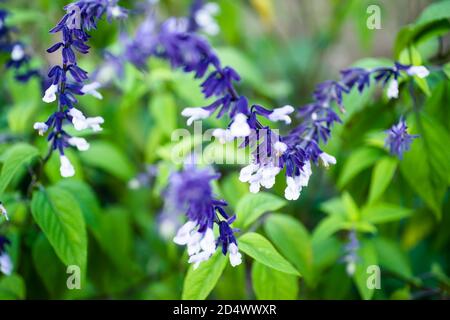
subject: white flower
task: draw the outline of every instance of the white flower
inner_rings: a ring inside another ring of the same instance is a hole
[[[200,242],[200,246],[202,250],[210,254],[211,255],[215,252],[216,248],[216,242],[213,230],[210,228],[208,228]]]
[[[187,125],[191,125],[194,121],[202,119],[204,119],[210,116],[210,112],[202,108],[186,108],[181,112],[182,116],[187,117],[189,117],[187,121]]]
[[[213,16],[217,14],[220,10],[219,6],[215,3],[208,3],[204,6],[199,10],[198,10],[194,18],[196,22],[202,30],[206,33],[210,35],[217,35],[220,30],[219,26],[215,20]]]
[[[346,272],[349,276],[353,276],[356,270],[356,266],[355,262],[350,262],[346,264]]]
[[[269,113],[268,119],[274,122],[279,121],[283,121],[287,124],[291,124],[291,119],[288,115],[294,112],[294,108],[290,105],[286,105],[286,106],[279,108],[274,109],[270,115]]]
[[[60,173],[62,177],[72,177],[75,173],[74,167],[72,165],[70,161],[65,155],[61,155],[60,158]]]
[[[198,253],[189,257],[188,263],[192,263],[194,264],[193,267],[194,270],[197,269],[201,262],[208,260],[211,256],[211,255],[206,252],[206,251],[202,251]]]
[[[138,179],[135,178],[131,179],[128,183],[128,188],[134,190],[135,190],[139,189],[141,185]]]
[[[42,122],[36,122],[35,124],[34,122],[33,128],[36,130],[38,130],[38,134],[42,136],[48,129],[48,127],[46,123]]]
[[[280,141],[276,141],[278,142],[275,142],[273,148],[274,146],[275,154],[278,157],[282,156],[282,155],[287,149],[287,145],[284,143]]]
[[[235,243],[230,243],[228,247],[230,264],[234,267],[242,263],[242,256],[240,252],[239,254],[238,248]]]
[[[165,23],[165,28],[166,26],[167,30],[173,33],[183,33],[187,31],[189,24],[189,22],[187,18],[183,17],[177,18],[174,17],[167,19]]]
[[[13,265],[11,259],[9,255],[5,253],[4,253],[0,255],[0,272],[1,272],[6,275],[10,276],[13,270]]]
[[[97,90],[98,89],[102,86],[101,85],[99,82],[92,82],[92,83],[84,85],[81,89],[81,93],[82,92],[85,94],[89,94],[100,100],[104,98],[103,97]]]
[[[299,198],[302,187],[307,186],[311,175],[312,174],[310,162],[306,162],[302,169],[301,170],[300,175],[292,177],[288,176],[286,180],[287,184],[287,186],[285,189],[285,198],[288,200],[296,200]]]
[[[240,172],[239,180],[242,182],[248,182],[250,179],[252,175],[259,167],[259,165],[257,164],[252,163],[242,168]]]
[[[224,129],[218,128],[213,130],[212,135],[218,139],[221,144],[224,144],[234,139],[234,137],[229,129]]]
[[[260,191],[260,187],[262,186],[268,189],[272,188],[275,183],[275,179],[276,175],[280,172],[280,168],[275,166],[271,162],[263,166],[256,164],[251,164],[241,169],[240,173],[239,180],[243,182],[250,182],[250,192],[254,193],[258,193]]]
[[[44,102],[49,103],[54,102],[56,99],[56,92],[58,91],[58,87],[57,84],[51,84],[53,85],[49,86],[45,92],[44,96],[42,99]]]
[[[420,78],[424,78],[428,76],[429,75],[429,71],[426,67],[422,66],[412,66],[407,69],[407,74],[411,76],[417,76]]]
[[[14,45],[12,50],[11,53],[11,59],[14,61],[19,61],[24,58],[25,54],[23,47],[19,44],[15,44],[17,45]]]
[[[328,164],[336,164],[336,159],[332,156],[324,152],[322,152],[319,156],[324,166],[327,167],[330,165]]]
[[[103,129],[99,126],[105,121],[102,117],[92,117],[86,118],[83,113],[79,110],[75,108],[71,108],[68,114],[72,116],[72,122],[76,130],[80,131],[85,129],[90,128],[94,131],[100,131]]]
[[[77,137],[72,137],[68,139],[68,142],[71,146],[75,146],[79,151],[84,151],[88,150],[90,146],[86,139]]]
[[[230,126],[230,131],[233,137],[245,137],[250,135],[251,131],[251,130],[247,122],[247,116],[241,113],[237,113],[234,117],[232,124]]]
[[[398,82],[396,79],[392,79],[389,84],[388,86],[387,95],[389,99],[396,98],[398,98],[399,93]]]
[[[190,239],[190,235],[192,231],[196,227],[196,223],[192,221],[188,221],[179,229],[176,235],[173,240],[176,244],[181,245],[186,245]]]
[[[1,201],[0,204],[0,213],[4,216],[6,220],[9,220],[8,214],[6,209],[2,203]]]

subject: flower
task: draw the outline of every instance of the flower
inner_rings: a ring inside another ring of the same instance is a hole
[[[8,213],[2,202],[0,200],[0,213],[4,216],[6,220],[9,220]]]
[[[286,105],[286,106],[279,108],[273,110],[268,116],[269,120],[270,120],[274,122],[279,121],[283,121],[287,124],[291,124],[291,119],[288,115],[294,112],[294,108],[290,105]]]
[[[180,214],[185,214],[187,218],[187,222],[179,228],[173,240],[177,245],[186,245],[189,257],[188,262],[193,264],[195,270],[200,263],[209,259],[215,252],[218,244],[226,242],[222,253],[226,255],[228,248],[228,242],[231,241],[236,244],[236,240],[233,235],[234,231],[229,226],[234,221],[235,216],[230,218],[223,208],[228,204],[225,201],[216,199],[213,194],[211,186],[211,182],[220,176],[209,169],[200,169],[191,165],[187,165],[183,171],[179,172],[173,173],[170,178],[169,184],[165,192],[166,198],[165,203],[170,204],[170,210],[172,214],[176,212]],[[214,234],[214,226],[219,225],[219,237],[217,240]],[[229,261],[236,266],[237,260],[237,253],[233,251],[233,261]],[[228,226],[229,229],[225,228],[224,224]]]
[[[42,122],[37,122],[35,123],[34,123],[33,127],[36,131],[37,129],[39,134],[40,135],[42,136],[48,129],[48,125],[46,123]]]
[[[412,143],[415,138],[420,137],[417,135],[412,135],[408,134],[407,130],[408,128],[404,119],[400,118],[399,122],[391,127],[390,129],[386,131],[388,135],[385,140],[385,146],[388,147],[391,154],[396,156],[401,160],[403,156],[403,153],[409,150]]]
[[[74,176],[75,172],[75,170],[70,161],[65,155],[60,155],[60,173],[62,177],[70,177]]]
[[[11,275],[11,274],[13,270],[13,265],[10,256],[7,254],[6,249],[6,245],[10,245],[11,243],[9,239],[3,236],[0,236],[0,272],[1,272],[6,275]]]
[[[407,74],[411,76],[417,76],[420,78],[424,78],[428,76],[429,74],[429,72],[427,68],[423,66],[410,66],[407,70]]]
[[[182,116],[189,117],[187,121],[187,126],[191,125],[194,121],[204,119],[209,117],[210,116],[210,112],[202,108],[186,108],[181,112]]]
[[[51,84],[46,90],[43,98],[42,99],[44,102],[49,103],[54,102],[56,99],[56,94],[58,91],[58,85],[54,84]]]
[[[70,145],[74,146],[80,151],[84,151],[88,150],[90,146],[86,139],[77,137],[71,137],[67,140]]]
[[[247,121],[248,119],[246,115],[242,113],[237,113],[233,119],[233,121],[230,126],[230,132],[233,137],[245,137],[250,135],[251,129]]]
[[[348,234],[348,241],[346,245],[344,247],[344,255],[341,260],[342,261],[347,264],[346,265],[346,271],[349,276],[353,276],[356,270],[356,265],[359,259],[358,252],[360,246],[359,242],[357,238],[356,231],[352,229]]]
[[[399,92],[398,81],[395,79],[394,79],[390,81],[387,92],[387,95],[389,99],[394,99],[398,98]]]
[[[103,98],[101,94],[97,91],[101,86],[102,85],[98,82],[92,82],[92,83],[84,85],[81,89],[81,92],[85,94],[89,94],[100,100]]]
[[[18,61],[22,60],[25,56],[25,52],[21,44],[15,44],[12,49],[11,54],[11,59],[14,61]]]

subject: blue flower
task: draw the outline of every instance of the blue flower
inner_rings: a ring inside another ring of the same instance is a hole
[[[396,156],[401,160],[403,156],[403,153],[409,150],[412,143],[415,138],[419,137],[419,135],[412,135],[408,134],[407,130],[408,128],[404,119],[402,117],[398,123],[394,125],[388,130],[385,132],[389,135],[386,138],[385,143],[386,147],[388,147],[391,154]]]
[[[166,203],[170,204],[170,210],[180,214],[185,214],[187,218],[187,222],[179,228],[174,238],[174,242],[180,245],[186,245],[189,256],[189,263],[193,263],[195,269],[203,261],[207,260],[213,255],[216,250],[217,246],[221,245],[224,256],[230,251],[229,257],[231,265],[235,266],[239,264],[241,260],[234,234],[235,230],[231,229],[230,225],[235,220],[235,216],[231,217],[227,214],[224,208],[228,205],[225,201],[217,199],[213,193],[211,185],[212,181],[218,179],[220,175],[214,172],[210,168],[202,169],[189,165],[183,171],[173,173],[170,178],[168,187],[165,193]],[[216,224],[219,228],[219,237],[217,240],[213,231]]]
[[[355,273],[356,269],[356,265],[359,260],[358,251],[360,247],[360,244],[358,240],[357,235],[355,230],[351,230],[348,234],[348,241],[344,247],[344,255],[341,260],[342,262],[346,263],[346,271],[349,276],[351,276]]]
[[[13,267],[12,261],[10,257],[6,251],[6,246],[11,244],[10,240],[4,236],[0,236],[0,272],[1,272],[6,275],[10,275],[12,273]]]

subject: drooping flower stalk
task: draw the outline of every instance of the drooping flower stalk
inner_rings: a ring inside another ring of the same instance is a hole
[[[50,86],[46,89],[43,101],[47,103],[51,103],[57,100],[58,108],[45,122],[36,122],[33,127],[42,135],[50,129],[50,132],[47,139],[50,143],[50,153],[54,150],[58,150],[60,157],[60,172],[63,177],[69,177],[74,175],[75,171],[64,151],[68,147],[72,146],[83,152],[89,148],[88,142],[83,138],[71,136],[63,129],[64,123],[72,123],[76,131],[91,129],[95,132],[102,130],[101,125],[104,121],[102,117],[86,117],[80,110],[75,107],[78,101],[76,95],[90,94],[101,99],[101,94],[97,90],[101,84],[96,82],[86,83],[88,79],[88,73],[77,65],[76,53],[86,54],[90,51],[87,42],[90,37],[89,32],[96,27],[99,20],[106,15],[109,21],[113,18],[123,18],[127,15],[126,11],[117,5],[118,0],[81,0],[65,6],[66,14],[49,33],[61,33],[61,40],[48,49],[49,54],[60,50],[62,58],[62,64],[53,66],[47,75],[51,80]]]
[[[178,214],[185,214],[188,221],[179,229],[174,238],[174,242],[180,245],[186,245],[189,256],[189,263],[193,263],[195,269],[203,261],[208,260],[215,252],[218,247],[222,246],[222,252],[225,256],[229,251],[229,259],[232,266],[235,266],[241,263],[242,257],[238,250],[237,241],[234,234],[237,230],[232,228],[231,225],[237,216],[229,216],[225,210],[227,203],[223,200],[219,200],[214,196],[211,185],[212,181],[218,179],[220,175],[208,168],[200,169],[192,165],[187,165],[183,171],[172,173],[169,179],[169,184],[165,193],[166,202],[171,204],[169,215]],[[218,237],[216,238],[214,231],[215,224],[218,228]]]
[[[27,52],[25,44],[20,41],[15,40],[14,34],[16,29],[7,25],[6,20],[9,14],[7,10],[0,9],[0,52],[8,53],[9,57],[5,65],[7,69],[13,69],[15,79],[20,82],[26,82],[33,77],[40,77],[40,73],[39,70],[32,68],[30,64],[31,57]]]

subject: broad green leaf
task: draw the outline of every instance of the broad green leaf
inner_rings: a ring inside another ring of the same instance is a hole
[[[260,217],[263,213],[275,211],[281,208],[286,205],[286,201],[279,197],[272,194],[263,192],[260,192],[256,194],[248,194],[243,197],[238,203],[236,209],[236,214],[238,218],[236,221],[237,226],[245,228],[249,226]]]
[[[24,281],[20,275],[14,274],[8,276],[4,276],[0,278],[0,300],[14,300],[25,299],[26,293],[26,289]]]
[[[398,164],[397,160],[391,157],[384,157],[377,162],[373,169],[370,187],[369,196],[369,202],[373,202],[379,199],[389,185],[394,174]]]
[[[348,192],[344,192],[342,196],[342,200],[346,211],[347,218],[351,221],[355,221],[359,220],[360,216],[360,211],[357,205],[352,197]]]
[[[330,216],[337,215],[343,216],[343,218],[346,214],[346,210],[342,197],[335,197],[321,203],[320,206],[320,210],[324,212]]]
[[[91,143],[89,150],[79,153],[82,161],[91,166],[99,168],[116,177],[125,181],[131,179],[134,174],[134,169],[127,155],[125,154],[112,143],[100,141],[96,141]]]
[[[356,270],[354,276],[354,280],[357,288],[361,296],[364,300],[368,300],[372,299],[376,289],[369,288],[368,283],[369,277],[371,277],[373,273],[368,273],[368,266],[376,266],[378,263],[377,253],[373,244],[371,241],[361,241],[362,245],[358,252],[359,260],[356,265]]]
[[[167,137],[170,137],[172,133],[177,127],[177,108],[176,103],[172,95],[168,93],[160,93],[152,96],[152,99],[150,100],[149,109],[151,114],[155,119],[158,129],[164,132]]]
[[[338,231],[343,229],[346,225],[346,221],[344,220],[344,216],[333,215],[325,218],[321,220],[315,229],[312,236],[313,242],[319,242],[324,240],[328,238]]]
[[[384,203],[378,203],[376,204],[368,205],[362,209],[362,220],[368,222],[376,224],[379,223],[384,223],[388,222],[397,221],[409,216],[412,214],[412,210],[407,208],[402,207],[394,204]]]
[[[374,243],[377,253],[379,262],[381,266],[408,279],[413,278],[413,275],[411,266],[407,256],[400,246],[398,242],[387,238],[380,238],[374,238]]]
[[[30,145],[21,143],[15,145],[6,151],[0,177],[0,195],[4,192],[15,175],[19,173],[22,168],[31,163],[31,161],[39,155],[38,149]]]
[[[252,267],[252,281],[253,289],[258,300],[295,300],[298,294],[298,281],[297,277],[281,272],[275,270],[255,261]]]
[[[247,233],[239,237],[238,243],[239,249],[257,261],[269,267],[282,272],[295,275],[300,276],[300,275],[292,265],[280,255],[270,242],[266,238],[259,234],[255,233]]]
[[[379,159],[382,153],[380,150],[373,148],[367,147],[363,147],[353,152],[350,156],[346,161],[343,168],[338,180],[338,187],[342,188],[352,179],[358,174],[365,169],[369,167]]]
[[[184,281],[182,296],[182,300],[202,300],[206,299],[217,283],[227,263],[227,257],[225,256],[218,250],[210,259],[200,264],[197,269],[194,269],[192,265],[190,266]]]
[[[311,241],[308,232],[301,222],[289,216],[282,214],[272,214],[265,220],[264,227],[267,234],[270,239],[281,253],[298,269],[308,283],[310,283],[312,279],[312,274],[313,254]]]
[[[42,230],[54,249],[56,254],[66,266],[72,265],[76,265],[80,267],[83,273],[85,272],[86,261],[87,257],[87,237],[85,224],[81,210],[73,195],[61,188],[55,187],[49,187],[51,188],[39,190],[33,193],[31,205],[31,211],[34,219]]]

